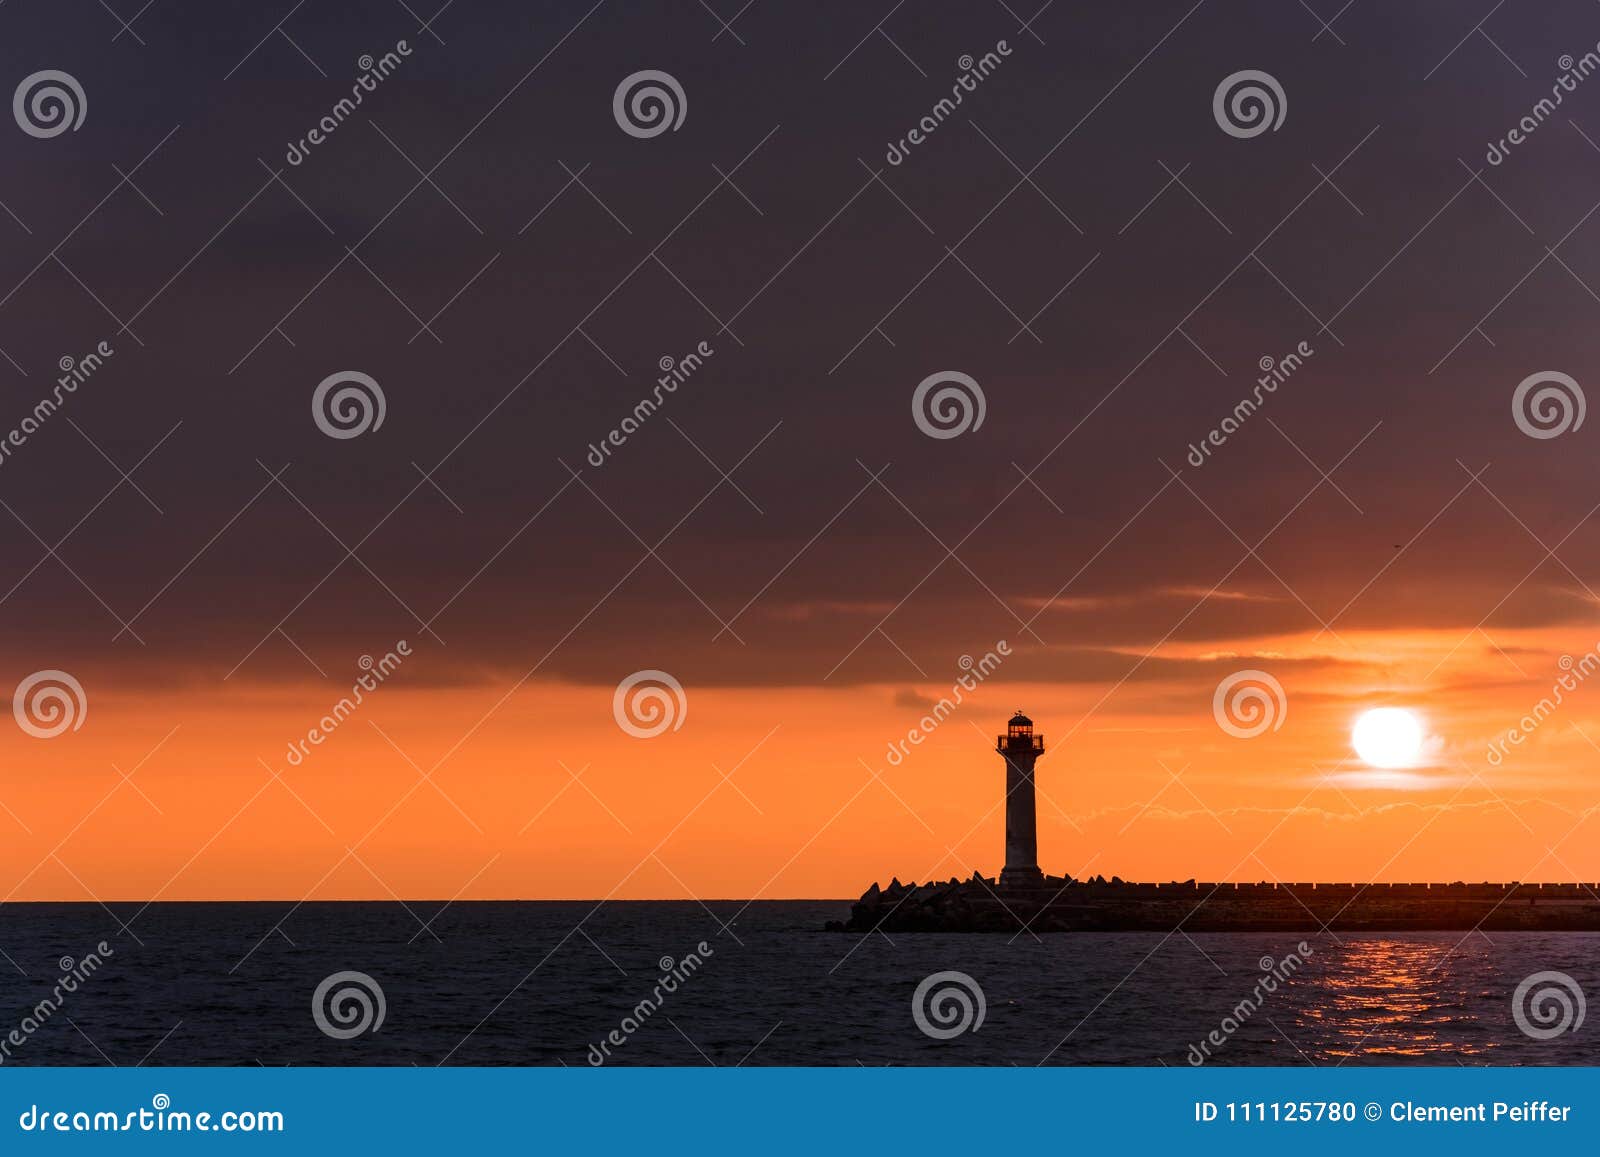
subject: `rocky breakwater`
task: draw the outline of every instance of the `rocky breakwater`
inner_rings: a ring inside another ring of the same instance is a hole
[[[1152,931],[1166,933],[1180,927],[1189,932],[1387,932],[1440,930],[1463,931],[1600,931],[1600,884],[1451,883],[1447,884],[1242,884],[1187,881],[1148,885],[1098,877],[1086,880],[1049,876],[1026,886],[1007,886],[976,873],[970,878],[920,884],[873,884],[854,906],[848,921],[828,923],[829,930],[847,932],[985,932]]]

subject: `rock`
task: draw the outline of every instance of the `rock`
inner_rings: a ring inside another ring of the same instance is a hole
[[[894,878],[886,891],[874,884],[853,907],[848,922],[829,921],[829,930],[852,932],[1014,932],[1025,926],[1036,932],[1107,931],[1150,931],[1168,933],[1180,926],[1191,932],[1257,931],[1309,935],[1331,928],[1338,932],[1466,931],[1480,926],[1487,931],[1600,931],[1600,904],[1591,903],[1572,885],[1555,888],[1536,905],[1507,903],[1517,890],[1509,884],[1456,885],[1468,894],[1438,885],[1392,885],[1362,889],[1304,885],[1246,884],[1236,888],[1196,887],[1194,880],[1156,885],[1096,877],[1082,883],[1066,877],[1047,877],[1047,885],[997,891],[990,880],[975,872],[970,880],[945,884],[907,885]]]

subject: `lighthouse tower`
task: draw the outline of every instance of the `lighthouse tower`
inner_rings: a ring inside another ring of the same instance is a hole
[[[1005,865],[1000,877],[1000,885],[1027,885],[1043,880],[1037,861],[1037,835],[1034,772],[1035,761],[1044,751],[1044,736],[1034,734],[1032,720],[1019,711],[1009,720],[1006,733],[998,737],[996,751],[1004,757],[1006,802]]]

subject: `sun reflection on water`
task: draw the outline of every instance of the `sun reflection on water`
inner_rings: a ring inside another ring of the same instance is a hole
[[[1464,988],[1488,961],[1487,945],[1467,942],[1375,938],[1347,940],[1317,955],[1323,966],[1317,979],[1320,998],[1303,1003],[1296,1019],[1313,1029],[1314,1049],[1337,1062],[1361,1056],[1372,1058],[1419,1059],[1447,1053],[1458,1058],[1486,1057],[1495,1046],[1486,1028],[1465,1001],[1475,997]]]

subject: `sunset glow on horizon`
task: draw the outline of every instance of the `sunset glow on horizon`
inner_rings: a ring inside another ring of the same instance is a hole
[[[609,687],[536,680],[489,697],[493,682],[430,689],[401,668],[294,764],[292,743],[334,705],[323,686],[293,681],[184,691],[184,719],[166,725],[168,696],[117,693],[88,678],[92,707],[81,730],[50,742],[8,735],[2,755],[12,766],[25,755],[35,773],[4,796],[14,834],[0,848],[0,866],[19,882],[4,900],[239,899],[830,897],[853,895],[872,881],[994,874],[1001,858],[1001,772],[992,739],[1016,705],[1028,710],[1048,745],[1038,771],[1041,864],[1059,875],[1238,881],[1586,880],[1600,875],[1590,785],[1572,770],[1600,728],[1600,705],[1578,697],[1498,767],[1485,760],[1489,745],[1544,695],[1535,669],[1519,675],[1504,656],[1555,643],[1550,632],[1503,632],[1492,646],[1446,633],[1348,633],[1345,648],[1309,633],[1251,640],[1250,649],[1172,645],[1122,658],[1134,675],[1108,695],[1101,683],[1038,682],[1036,672],[1098,661],[1077,649],[1021,644],[945,718],[938,708],[965,669],[952,661],[947,682],[744,689],[688,684],[683,727],[642,741],[617,726]],[[1283,728],[1241,739],[1222,731],[1211,711],[1212,685],[1238,668],[1260,663],[1280,672],[1287,708]],[[1397,719],[1350,707],[1404,689],[1407,702],[1428,702],[1428,742],[1413,711]],[[433,651],[421,642],[406,663],[420,671]],[[910,728],[927,738],[888,759]]]

